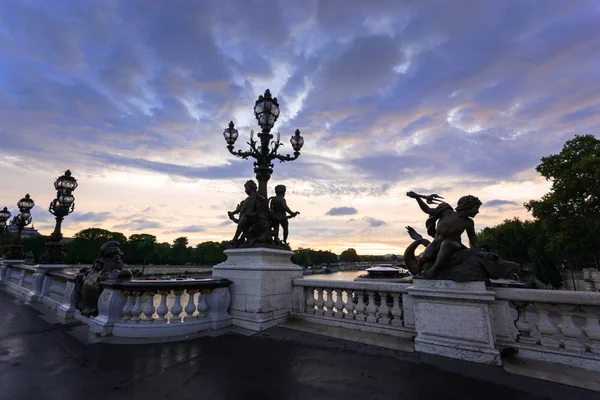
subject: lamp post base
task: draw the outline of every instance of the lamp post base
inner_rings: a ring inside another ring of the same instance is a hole
[[[23,250],[24,246],[20,244],[14,244],[10,245],[8,253],[6,254],[6,258],[10,260],[23,260],[24,258],[24,252]]]
[[[46,250],[40,258],[40,263],[60,264],[66,262],[66,255],[63,249],[63,242],[46,242]]]

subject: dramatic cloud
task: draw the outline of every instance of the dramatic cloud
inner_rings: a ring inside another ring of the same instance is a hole
[[[334,207],[327,211],[326,215],[334,216],[351,215],[357,214],[359,212],[353,207]]]
[[[16,204],[15,193],[31,193],[39,204],[48,204],[54,195],[50,183],[68,167],[78,177],[77,211],[65,221],[64,230],[70,236],[88,221],[128,231],[162,228],[167,241],[192,221],[206,228],[190,240],[223,240],[231,236],[233,226],[222,226],[218,216],[241,200],[243,182],[254,177],[252,159],[242,160],[228,153],[222,131],[232,119],[240,133],[235,149],[246,149],[250,129],[258,130],[252,111],[256,97],[268,87],[281,103],[281,115],[273,132],[281,131],[283,153],[293,153],[288,139],[298,127],[306,140],[300,156],[295,162],[275,163],[268,194],[272,196],[274,184],[287,184],[289,205],[303,212],[293,223],[291,239],[298,245],[342,249],[352,246],[382,253],[397,252],[409,239],[399,239],[397,227],[416,222],[415,203],[403,195],[411,189],[423,194],[438,193],[454,204],[462,194],[476,194],[493,210],[478,228],[514,216],[528,217],[519,204],[542,195],[548,186],[534,171],[541,157],[558,152],[565,141],[577,134],[600,132],[600,10],[595,1],[507,1],[365,0],[284,2],[232,1],[218,3],[125,1],[104,3],[69,0],[57,2],[6,0],[0,13],[0,174],[4,179],[0,206]],[[364,214],[388,223],[368,230],[356,223],[348,233],[343,220],[326,221],[336,235],[314,234],[323,224],[322,215],[353,215],[357,210],[342,204],[352,204]],[[52,216],[36,206],[34,220],[51,229]]]

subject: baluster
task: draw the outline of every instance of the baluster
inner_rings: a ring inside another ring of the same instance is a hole
[[[158,293],[160,297],[160,303],[156,310],[156,312],[158,316],[157,321],[165,321],[166,319],[166,314],[168,313],[167,298],[169,291],[159,291]]]
[[[125,304],[122,310],[122,319],[125,320],[130,320],[132,317],[133,297],[130,291],[124,291],[124,295],[126,295],[127,299]]]
[[[344,318],[349,319],[354,319],[354,313],[353,311],[355,307],[354,305],[353,298],[353,291],[349,289],[345,290],[347,298],[345,305],[346,311],[347,311],[345,315],[344,314]]]
[[[600,312],[600,307],[594,307],[586,306],[581,309],[585,313],[586,323],[583,330],[590,341],[587,347],[588,347],[589,351],[595,354],[600,354],[600,327],[599,320],[598,316]]]
[[[379,323],[386,324],[390,324],[391,319],[389,313],[390,315],[390,309],[388,305],[387,304],[387,299],[388,295],[387,292],[379,292],[381,299],[381,303],[379,307],[378,314],[379,312]]]
[[[527,302],[514,302],[514,304],[517,309],[518,313],[518,317],[515,322],[515,326],[519,332],[517,336],[517,341],[522,343],[531,344],[535,344],[536,340],[531,336],[531,328],[530,324],[526,321],[526,308],[528,304]]]
[[[324,313],[323,307],[324,303],[323,294],[324,289],[320,288],[316,288],[317,292],[317,298],[315,304],[317,308],[315,314],[323,315]]]
[[[199,312],[198,316],[199,318],[204,317],[206,317],[208,308],[208,303],[207,305],[206,297],[210,292],[210,290],[204,290],[199,294],[198,303],[198,312]]]
[[[175,320],[181,322],[180,314],[182,313],[181,298],[182,290],[173,290],[175,297],[174,303],[170,310],[172,314],[172,320]]]
[[[306,313],[310,314],[314,314],[315,312],[315,302],[314,293],[315,289],[307,286],[306,291]]]
[[[139,321],[140,319],[140,315],[142,311],[141,300],[141,293],[137,291],[132,292],[132,293],[134,297],[134,304],[131,310],[132,316],[130,320],[133,321]]]
[[[334,289],[323,289],[325,290],[323,291],[327,293],[327,299],[325,302],[326,311],[324,311],[324,315],[327,316],[332,317],[334,316],[333,307],[334,303],[332,298],[333,290]]]
[[[343,318],[344,314],[343,310],[344,306],[344,302],[342,300],[343,289],[337,289],[335,290],[336,294],[336,300],[334,306],[336,309],[334,316],[338,318]]]
[[[561,320],[558,326],[561,332],[564,336],[562,343],[565,349],[575,351],[583,351],[584,349],[583,345],[578,340],[582,333],[581,329],[575,325],[572,318],[576,311],[576,306],[572,305],[562,304],[557,306],[561,312]]]
[[[541,335],[540,344],[546,347],[556,348],[560,347],[560,342],[554,338],[555,334],[559,331],[552,322],[549,317],[549,313],[552,309],[552,305],[540,303],[535,303],[538,313],[538,320],[536,325]]]
[[[355,308],[356,312],[356,320],[364,321],[365,320],[367,316],[365,312],[366,308],[366,306],[364,300],[364,292],[362,291],[358,291],[358,290],[355,292],[358,299],[358,301]]]
[[[392,293],[393,301],[393,305],[391,311],[391,312],[393,319],[391,320],[391,324],[397,326],[402,326],[403,324],[401,300],[402,294],[398,293]]]
[[[194,318],[193,314],[196,310],[195,298],[195,294],[197,291],[188,289],[187,291],[188,295],[188,302],[184,310],[186,314],[185,314],[184,318],[187,319]]]
[[[368,299],[367,314],[366,321],[369,322],[377,322],[377,311],[378,309],[375,303],[375,292],[371,291],[367,291]]]
[[[145,301],[143,301],[142,312],[144,319],[145,322],[153,322],[152,317],[154,313],[155,308],[153,303],[154,293],[152,292],[148,292],[144,293]]]

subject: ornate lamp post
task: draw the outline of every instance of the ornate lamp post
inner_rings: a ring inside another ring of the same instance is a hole
[[[6,221],[10,218],[11,214],[8,210],[6,206],[0,212],[0,259],[3,253],[2,244],[2,236],[4,233],[6,229],[7,225]]]
[[[23,246],[21,243],[21,238],[22,232],[24,227],[30,224],[32,220],[31,215],[31,210],[35,204],[33,200],[31,199],[29,194],[26,194],[26,196],[20,200],[17,204],[20,212],[11,222],[12,225],[16,225],[18,229],[17,237],[14,244],[10,246],[10,250],[9,259],[23,259]]]
[[[56,222],[55,229],[51,235],[50,240],[46,245],[46,252],[41,256],[41,261],[48,263],[57,263],[64,262],[66,258],[63,248],[61,228],[62,220],[74,210],[74,197],[72,193],[78,186],[77,180],[71,176],[71,171],[67,170],[64,175],[61,176],[54,182],[54,186],[57,191],[57,197],[51,201],[48,211],[55,216]]]
[[[263,95],[260,95],[254,106],[254,113],[259,125],[262,129],[258,135],[259,141],[254,140],[254,131],[251,131],[249,144],[250,150],[248,151],[234,150],[234,145],[239,135],[237,129],[234,128],[234,123],[230,122],[229,127],[224,130],[223,134],[227,143],[227,147],[230,153],[238,157],[245,159],[252,157],[256,160],[254,163],[254,170],[258,184],[258,193],[266,199],[267,197],[267,183],[270,178],[273,171],[273,166],[272,161],[276,159],[281,162],[288,161],[292,161],[298,158],[304,142],[299,130],[296,130],[290,141],[294,151],[293,156],[289,154],[283,155],[277,154],[278,149],[283,145],[280,141],[280,134],[277,132],[277,139],[272,142],[273,136],[270,132],[274,125],[280,114],[279,104],[277,98],[273,98],[268,88]]]

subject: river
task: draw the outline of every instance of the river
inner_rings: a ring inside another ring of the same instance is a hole
[[[307,279],[330,280],[345,280],[352,281],[358,276],[367,273],[363,269],[358,271],[344,271],[336,272],[328,274],[323,274],[305,275],[304,278]]]

